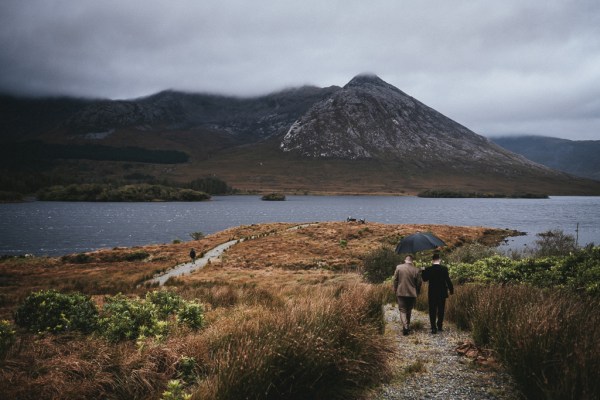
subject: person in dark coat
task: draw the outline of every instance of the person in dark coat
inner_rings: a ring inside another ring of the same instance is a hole
[[[195,264],[196,254],[195,250],[193,248],[190,250],[190,254],[189,254],[191,259],[194,264]]]
[[[449,277],[448,268],[442,265],[439,254],[434,254],[432,260],[432,266],[426,268],[422,273],[423,281],[429,282],[428,293],[429,312],[431,328],[431,333],[435,334],[439,331],[443,331],[443,324],[446,298],[448,297],[448,293],[453,294],[454,290],[453,285]]]

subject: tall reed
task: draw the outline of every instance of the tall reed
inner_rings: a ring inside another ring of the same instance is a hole
[[[448,303],[448,318],[457,322],[459,326],[472,329],[474,339],[480,344],[490,346],[496,350],[519,383],[523,392],[531,399],[600,399],[600,382],[597,378],[600,367],[600,316],[597,311],[600,306],[600,299],[596,297],[581,296],[565,291],[532,288],[524,285],[508,286],[495,286],[473,285],[459,287]]]
[[[221,319],[211,326],[203,337],[205,344],[198,347],[201,353],[193,356],[203,361],[209,366],[208,374],[193,397],[201,399],[266,398],[302,399],[307,398],[322,399],[355,397],[359,391],[385,377],[389,372],[387,361],[393,347],[387,338],[380,333],[383,321],[381,292],[364,285],[347,288],[312,291],[309,296],[299,296],[280,309],[269,309],[262,307],[240,308],[229,318]]]

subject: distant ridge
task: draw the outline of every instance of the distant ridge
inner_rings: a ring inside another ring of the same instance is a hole
[[[16,162],[4,167],[1,191],[14,182],[32,179],[30,175],[48,174],[42,181],[96,182],[103,179],[124,182],[135,177],[155,181],[189,182],[200,177],[218,177],[233,187],[249,192],[316,193],[414,194],[427,190],[505,194],[523,193],[542,194],[600,194],[600,182],[576,178],[534,162],[495,144],[412,97],[373,74],[359,74],[342,87],[334,86],[323,88],[308,86],[289,89],[263,96],[248,98],[168,91],[137,99],[116,101],[92,99],[20,99],[0,95],[0,142],[22,142],[17,146],[3,146],[3,149],[23,148],[26,155],[29,144],[57,143],[71,158],[49,160],[38,165],[26,162],[29,158],[14,154],[7,157]],[[187,162],[162,165],[151,162],[119,161],[114,157],[93,154],[80,159],[73,158],[75,146],[88,149],[127,148],[181,152],[188,155]]]
[[[547,166],[551,168],[569,173],[578,176],[598,180],[600,181],[600,140],[593,140],[575,141],[564,139],[540,136],[524,136],[499,137],[491,139],[497,144],[515,153],[520,154],[533,161]]]

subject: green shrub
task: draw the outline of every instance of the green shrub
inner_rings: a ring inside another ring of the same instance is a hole
[[[185,301],[178,294],[165,290],[147,292],[145,299],[126,297],[122,295],[107,297],[99,321],[99,330],[102,336],[113,342],[152,337],[161,339],[167,335],[169,330],[168,318],[173,315],[177,316],[175,320],[193,329],[198,329],[202,326],[204,313],[203,306],[197,303]]]
[[[136,261],[143,260],[149,257],[151,255],[147,252],[142,250],[138,251],[137,251],[130,253],[125,254],[123,258],[126,261]]]
[[[19,306],[15,314],[15,320],[17,325],[25,328],[33,332],[42,332],[46,331],[50,332],[79,331],[86,333],[92,332],[96,327],[98,316],[98,312],[96,307],[90,297],[78,293],[64,294],[54,290],[47,290],[32,293],[25,299],[24,303]]]
[[[163,392],[161,400],[187,400],[191,399],[191,395],[185,393],[183,384],[178,380],[170,380],[167,385],[167,390]]]
[[[490,257],[496,255],[497,251],[493,248],[476,242],[477,243],[468,243],[455,249],[448,255],[447,260],[448,263],[472,263],[481,259]]]
[[[185,383],[193,383],[197,378],[197,374],[196,370],[198,366],[196,359],[194,357],[182,356],[179,360],[177,367],[177,371],[178,377],[182,379]]]
[[[182,305],[184,301],[180,296],[175,293],[169,291],[163,290],[159,290],[146,293],[146,301],[147,301],[155,305],[157,308],[158,317],[164,319],[173,314],[177,313]]]
[[[0,360],[4,359],[4,358],[14,343],[15,339],[16,332],[14,328],[10,322],[6,320],[0,320]]]
[[[99,321],[99,329],[101,334],[107,339],[112,342],[136,339],[140,337],[161,336],[167,333],[168,327],[165,322],[158,321],[159,310],[153,303],[135,298],[130,299],[122,295],[115,295],[117,296],[107,297]]]
[[[525,283],[540,287],[558,287],[567,288],[575,292],[583,291],[593,295],[600,294],[600,247],[590,245],[582,249],[578,249],[563,256],[549,256],[516,260],[498,255],[478,260],[472,263],[449,264],[450,277],[457,283],[475,282],[486,283]]]
[[[190,233],[190,237],[194,240],[199,240],[205,237],[205,234],[203,232],[197,231],[199,232],[194,232]]]
[[[403,258],[388,247],[382,247],[367,254],[363,260],[364,264],[363,275],[366,280],[371,283],[381,283],[393,276],[396,266],[403,262]]]
[[[177,317],[178,322],[183,324],[187,326],[192,329],[196,330],[202,327],[204,319],[204,310],[201,304],[195,302],[191,302],[185,301],[179,311]]]

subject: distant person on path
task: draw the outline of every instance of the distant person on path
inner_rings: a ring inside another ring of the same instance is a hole
[[[422,282],[420,271],[413,264],[413,259],[412,255],[406,255],[404,264],[397,265],[393,279],[394,290],[396,295],[400,313],[400,317],[403,328],[403,335],[408,335],[410,331],[410,323],[412,310],[416,302],[416,298],[419,294]]]
[[[191,258],[193,263],[195,264],[196,254],[195,250],[192,248],[189,253],[190,257]]]
[[[432,258],[432,266],[426,268],[422,274],[423,281],[429,281],[428,295],[429,311],[431,329],[431,333],[435,334],[439,331],[443,331],[443,324],[445,309],[445,304],[448,293],[453,294],[454,290],[453,285],[450,279],[447,267],[441,265],[440,254],[434,254]]]

